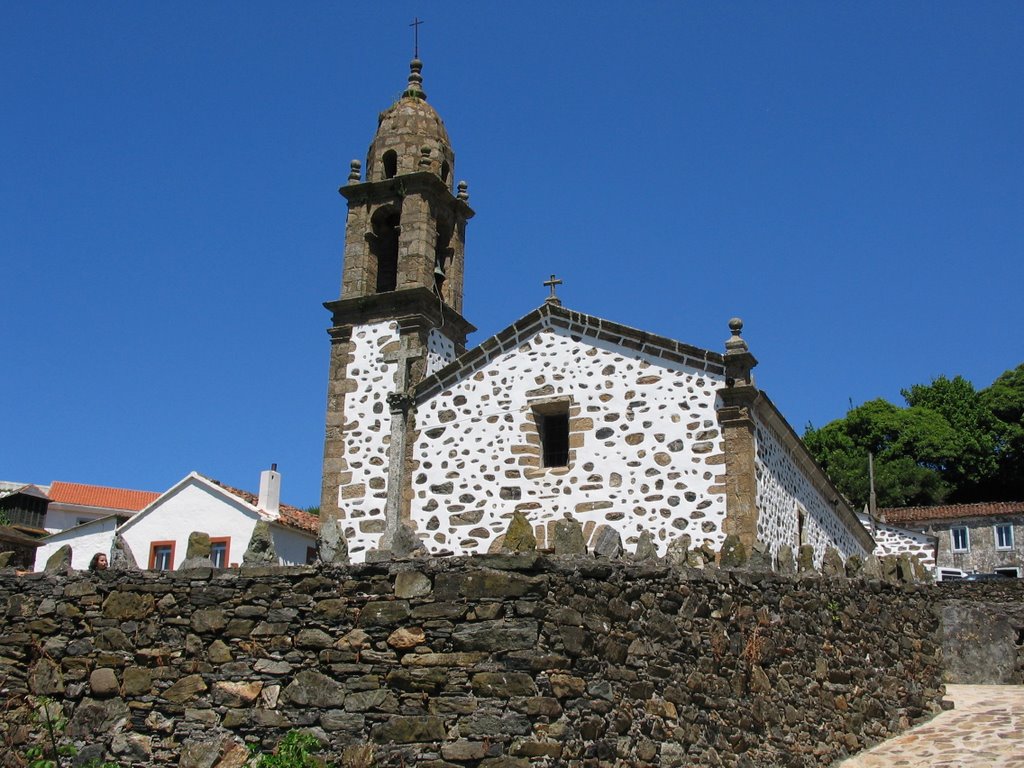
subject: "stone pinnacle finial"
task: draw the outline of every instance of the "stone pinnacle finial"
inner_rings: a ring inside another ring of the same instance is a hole
[[[747,352],[748,348],[746,341],[741,338],[741,334],[743,327],[743,320],[737,317],[735,317],[729,320],[729,327],[732,333],[731,337],[726,341],[725,346],[727,351]]]
[[[404,97],[410,97],[422,99],[426,100],[426,94],[423,90],[422,85],[423,79],[420,73],[423,65],[422,61],[415,57],[410,63],[410,73],[407,88],[402,95]]]
[[[353,159],[350,163],[350,172],[348,178],[348,184],[354,184],[359,183],[361,176],[361,162],[357,159]]]
[[[458,182],[457,189],[458,189],[457,198],[467,203],[469,198],[468,189],[468,184],[465,180],[461,180],[463,181]]]

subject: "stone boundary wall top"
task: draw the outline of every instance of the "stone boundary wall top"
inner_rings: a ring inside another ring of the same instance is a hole
[[[40,735],[30,707],[44,696],[58,702],[69,720],[64,733],[88,757],[117,760],[121,766],[175,765],[194,768],[231,765],[246,743],[268,748],[290,729],[308,729],[326,744],[331,761],[340,766],[736,766],[825,766],[937,712],[942,695],[934,586],[895,586],[881,581],[673,567],[663,562],[611,562],[588,557],[560,558],[529,554],[396,561],[339,568],[247,568],[219,571],[73,573],[66,576],[0,574],[0,693],[0,739],[14,756]]]

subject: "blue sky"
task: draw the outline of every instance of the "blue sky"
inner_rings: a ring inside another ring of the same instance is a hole
[[[51,2],[0,3],[0,264],[4,281],[1,479],[45,483],[57,479],[162,491],[193,469],[248,490],[272,461],[283,473],[283,500],[301,506],[318,503],[328,349],[323,303],[339,293],[345,208],[337,192],[352,158],[364,159],[378,115],[403,89],[413,42],[409,22],[419,14],[425,91],[445,121],[477,215],[468,226],[465,313],[483,339],[543,302],[546,276],[558,273],[566,306],[721,352],[730,316],[742,316],[761,384],[798,431],[843,416],[847,407],[941,375],[964,375],[980,387],[1024,359],[1021,339],[1024,238],[1024,2],[822,2],[478,3]]]

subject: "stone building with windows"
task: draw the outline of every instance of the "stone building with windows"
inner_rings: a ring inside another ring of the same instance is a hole
[[[577,520],[591,541],[610,526],[631,550],[643,530],[651,533],[660,553],[678,538],[719,551],[726,536],[734,533],[747,548],[814,545],[817,561],[832,546],[843,556],[869,554],[875,544],[850,507],[811,458],[803,444],[754,379],[755,360],[742,336],[742,322],[734,318],[723,352],[700,348],[563,307],[553,288],[545,303],[471,349],[466,340],[474,328],[462,315],[467,224],[473,216],[466,182],[454,183],[455,157],[444,123],[426,99],[419,60],[413,61],[406,91],[381,116],[364,165],[353,159],[347,184],[340,189],[348,204],[340,298],[326,303],[332,317],[321,514],[342,520],[352,557],[359,562],[371,549],[390,549],[398,532],[411,531],[431,553],[471,553],[498,548],[515,511],[527,516],[541,547],[550,546],[554,522],[567,517]]]
[[[935,562],[937,567],[957,569],[967,572],[990,573],[995,572],[1011,576],[1024,577],[1024,502],[990,502],[966,504],[880,509],[879,514],[888,523],[935,537]]]

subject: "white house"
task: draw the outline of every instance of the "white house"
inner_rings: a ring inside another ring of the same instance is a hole
[[[36,553],[35,570],[42,570],[51,556],[61,547],[67,544],[72,547],[72,569],[83,570],[88,568],[91,558],[98,553],[109,554],[116,528],[129,518],[113,515],[109,516],[89,520],[80,524],[52,534],[42,539]]]
[[[305,564],[314,558],[319,519],[297,508],[280,503],[280,474],[273,469],[262,472],[259,495],[233,488],[193,471],[128,520],[118,525],[114,516],[88,522],[46,538],[37,555],[37,569],[41,569],[50,555],[65,543],[72,547],[72,566],[77,569],[85,569],[94,553],[109,553],[115,535],[122,535],[141,568],[168,570],[178,568],[185,559],[189,535],[196,530],[210,535],[213,546],[212,559],[216,567],[239,566],[256,524],[260,520],[268,521],[279,563],[283,565]]]
[[[127,518],[141,510],[157,498],[160,493],[61,481],[54,481],[47,490],[49,503],[46,509],[44,528],[48,533],[52,534],[112,515]]]

